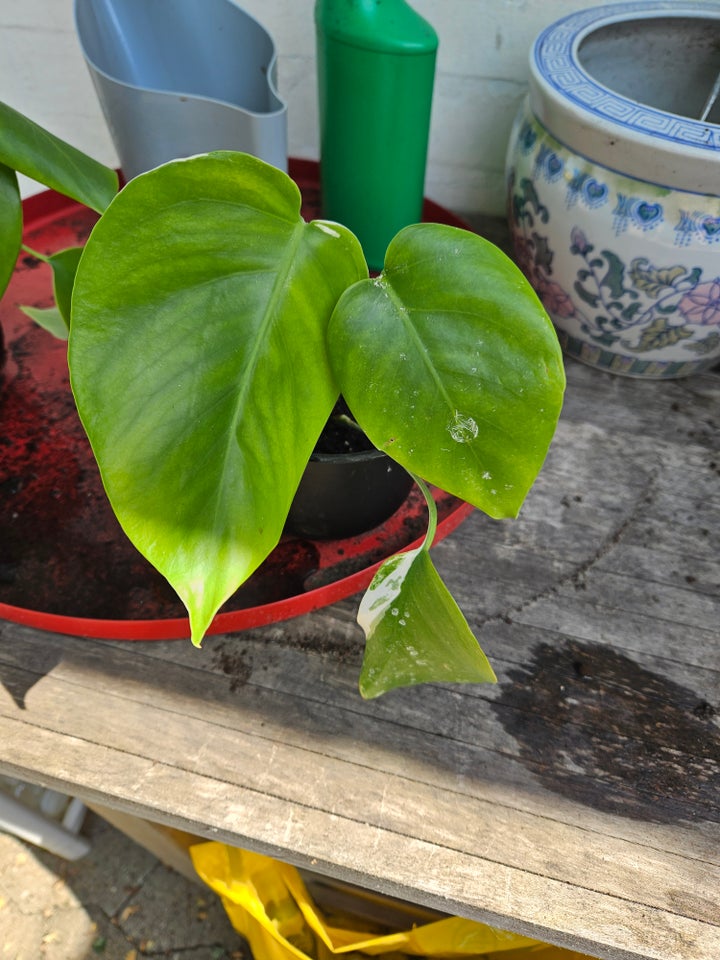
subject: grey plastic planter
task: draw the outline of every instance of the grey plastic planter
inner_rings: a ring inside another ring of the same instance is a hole
[[[169,160],[221,149],[246,151],[286,171],[287,165],[287,109],[275,87],[276,54],[273,39],[257,21],[230,0],[75,0],[75,20],[78,38],[117,151],[123,173],[127,179]]]

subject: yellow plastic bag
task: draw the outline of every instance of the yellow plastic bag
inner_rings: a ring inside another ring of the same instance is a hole
[[[221,898],[232,925],[248,942],[256,960],[328,960],[341,954],[347,960],[369,956],[381,956],[389,960],[415,956],[446,960],[483,957],[487,960],[591,960],[579,954],[547,945],[535,940],[495,929],[482,923],[455,917],[448,917],[390,932],[360,916],[354,916],[347,910],[330,915],[319,911],[300,874],[294,867],[261,855],[215,842],[192,845],[190,852],[197,873]]]

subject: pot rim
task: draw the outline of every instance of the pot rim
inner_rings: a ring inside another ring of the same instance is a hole
[[[331,454],[323,453],[313,453],[310,458],[310,462],[327,463],[335,464],[340,463],[352,464],[384,458],[392,459],[387,452],[374,448],[369,450],[341,453],[335,453]]]
[[[543,125],[560,141],[572,150],[619,173],[647,181],[650,166],[647,151],[651,148],[654,170],[651,180],[660,186],[716,196],[720,165],[720,124],[709,123],[660,110],[619,94],[598,81],[582,66],[578,54],[582,43],[593,33],[614,24],[663,18],[720,21],[720,3],[697,0],[679,3],[675,0],[638,0],[634,2],[607,4],[571,14],[550,25],[538,35],[530,53],[530,102],[533,111]]]

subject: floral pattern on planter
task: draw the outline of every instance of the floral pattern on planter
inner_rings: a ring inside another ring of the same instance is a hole
[[[565,352],[593,365],[634,376],[677,377],[711,367],[720,357],[720,198],[684,193],[625,177],[564,148],[525,109],[513,131],[508,160],[508,200],[515,257],[552,318]]]

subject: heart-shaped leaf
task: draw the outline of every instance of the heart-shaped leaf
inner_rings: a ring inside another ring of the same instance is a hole
[[[102,213],[118,190],[118,179],[115,172],[54,135],[0,101],[0,162],[17,171]]]
[[[20,248],[22,236],[22,212],[21,201],[16,174],[8,167],[0,163],[0,297],[2,297],[12,276]]]
[[[338,384],[356,418],[372,441],[407,469],[498,518],[516,515],[546,456],[561,407],[565,379],[560,348],[552,324],[532,289],[516,266],[492,244],[469,232],[439,224],[418,224],[401,231],[389,246],[384,272],[378,278],[357,284],[342,297],[329,324],[329,350]]]
[[[198,642],[218,608],[276,546],[303,470],[338,395],[324,346],[328,320],[343,289],[368,273],[357,239],[342,226],[302,220],[298,187],[282,172],[246,154],[219,153],[170,163],[133,180],[114,200],[88,240],[76,277],[69,348],[72,386],[112,505],[129,538],[174,587],[190,611],[193,639]]]
[[[361,695],[366,698],[373,698],[397,687],[427,682],[495,682],[495,675],[464,617],[434,568],[427,547],[392,557],[381,566],[361,602],[357,618],[366,635],[366,647],[359,684]]]

